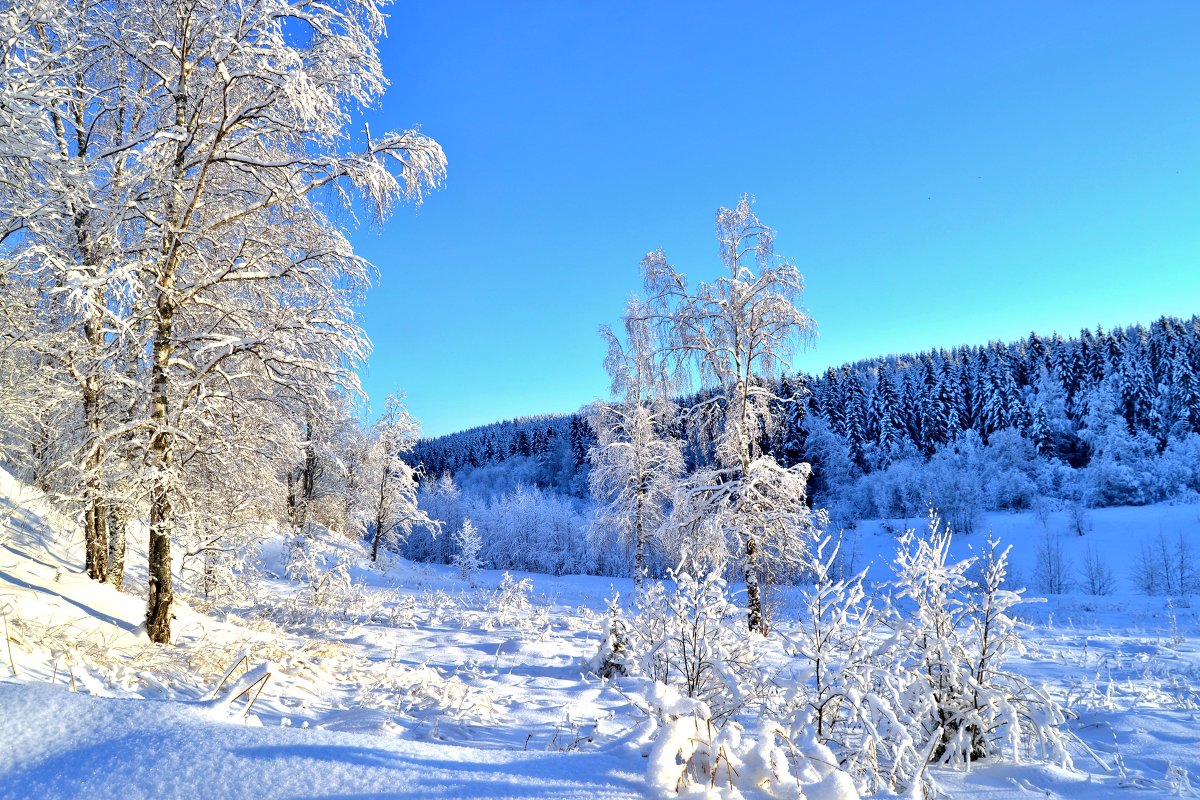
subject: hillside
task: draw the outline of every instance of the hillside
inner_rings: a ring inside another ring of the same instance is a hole
[[[483,571],[472,584],[444,569],[394,561],[383,570],[366,567],[358,544],[331,542],[326,555],[346,569],[348,580],[327,603],[307,597],[312,587],[278,576],[279,547],[267,542],[256,600],[236,608],[179,602],[176,645],[152,645],[141,630],[142,600],[83,578],[79,534],[35,491],[0,473],[0,601],[7,630],[0,661],[0,797],[188,797],[200,786],[224,798],[319,796],[604,798],[656,796],[648,766],[646,699],[637,680],[605,681],[590,672],[611,592],[632,593],[628,579],[526,575],[530,585],[503,590],[504,575]],[[1200,680],[1200,613],[1184,598],[1145,597],[1127,577],[1130,537],[1185,543],[1200,553],[1200,510],[1194,505],[1096,510],[1084,537],[1072,533],[1066,513],[1039,520],[1032,513],[988,515],[986,526],[1014,546],[1014,572],[1024,580],[1036,573],[1042,541],[1058,542],[1072,577],[1093,552],[1118,576],[1110,596],[1088,595],[1078,588],[1021,612],[1032,627],[1014,667],[1068,705],[1074,769],[997,762],[976,764],[969,773],[935,768],[937,782],[949,797],[1025,798],[1029,792],[1067,798],[1125,797],[1129,788],[1187,795],[1200,776],[1197,684]],[[847,546],[857,567],[870,565],[872,579],[885,580],[896,539],[881,523],[864,523]],[[799,633],[798,596],[779,595],[779,628],[763,655],[779,679],[797,672],[788,642]],[[266,673],[270,675],[251,708],[233,695]],[[979,551],[981,535],[956,537],[955,553]],[[135,553],[131,571],[135,585],[145,565]],[[229,668],[234,668],[225,689],[214,691]]]
[[[1025,339],[878,357],[830,369],[819,375],[796,374],[777,381],[776,394],[799,399],[797,406],[781,409],[779,429],[761,445],[785,464],[806,460],[816,465],[817,493],[845,490],[853,475],[882,471],[898,461],[930,457],[970,431],[985,445],[996,432],[1015,431],[1045,460],[1081,469],[1101,450],[1097,428],[1117,417],[1140,446],[1160,451],[1200,429],[1200,316],[1186,320],[1163,317],[1148,326],[1087,330],[1074,337],[1031,335]],[[585,482],[587,448],[595,437],[578,414],[501,422],[421,442],[410,456],[432,476],[470,472],[521,457],[537,456],[546,468],[516,478],[567,494],[578,494]],[[711,461],[709,432],[684,416],[679,436],[686,441],[689,465]],[[1159,500],[1152,488],[1133,487],[1115,502]],[[699,397],[679,397],[678,405],[685,413]],[[831,455],[825,436],[832,436],[840,452]],[[1113,501],[1102,493],[1093,500],[1102,505]],[[823,439],[810,444],[813,434]]]

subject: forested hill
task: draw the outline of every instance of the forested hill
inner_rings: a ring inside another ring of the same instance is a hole
[[[1158,452],[1200,430],[1200,315],[1189,319],[1161,318],[1148,327],[1083,330],[1074,338],[1032,335],[1016,341],[876,358],[829,369],[822,376],[788,376],[780,394],[803,397],[798,407],[784,410],[780,430],[762,445],[786,463],[804,459],[815,463],[818,492],[834,481],[882,470],[899,461],[926,459],[972,430],[983,446],[999,431],[1012,431],[1048,460],[1080,468],[1115,437],[1128,439],[1128,446]],[[581,414],[524,417],[420,442],[413,454],[430,475],[453,474],[517,459],[527,482],[579,496],[586,491],[586,453],[593,436]],[[681,424],[691,464],[706,458],[703,432]]]
[[[1088,426],[1088,416],[1118,415],[1126,421],[1129,433],[1146,433],[1162,447],[1171,436],[1200,431],[1200,395],[1195,378],[1200,365],[1200,316],[1188,320],[1161,317],[1147,329],[1140,325],[1106,331],[1083,330],[1076,338],[1030,336],[1014,342],[875,359],[827,371],[820,379],[805,379],[812,392],[808,403],[850,446],[858,463],[867,469],[914,450],[928,455],[962,431],[975,430],[985,442],[993,432],[1016,428],[1036,444],[1040,452],[1080,464],[1087,453],[1071,435]]]
[[[426,475],[435,478],[445,474],[456,475],[463,471],[511,461],[522,466],[525,480],[531,484],[577,494],[587,489],[580,477],[584,474],[588,449],[595,438],[581,413],[528,416],[489,424],[434,438],[422,439],[406,458],[422,466]]]

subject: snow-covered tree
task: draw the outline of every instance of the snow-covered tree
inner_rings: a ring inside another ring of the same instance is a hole
[[[859,715],[870,712],[855,700],[870,693],[877,649],[872,637],[875,632],[875,611],[867,598],[864,586],[865,571],[850,576],[839,575],[838,556],[843,542],[824,535],[810,550],[806,558],[807,572],[811,581],[803,591],[802,616],[792,638],[797,655],[806,661],[811,670],[811,677],[803,688],[803,702],[811,713],[816,735],[821,742],[857,738],[850,730],[860,723]]]
[[[393,548],[403,541],[417,524],[434,531],[440,530],[441,523],[430,518],[427,513],[418,507],[416,471],[402,457],[411,450],[419,436],[419,426],[404,407],[402,396],[392,395],[386,399],[382,416],[373,429],[369,464],[371,487],[368,521],[371,533],[371,560],[377,560],[380,545]]]
[[[483,566],[480,556],[483,544],[479,531],[470,519],[465,519],[460,527],[453,534],[453,541],[455,552],[453,558],[453,565],[458,568],[461,579],[473,581],[476,574]]]
[[[605,325],[600,330],[608,345],[605,367],[611,377],[614,402],[596,403],[589,409],[588,420],[597,437],[588,454],[590,464],[589,485],[602,510],[596,524],[615,528],[628,551],[633,550],[632,567],[636,587],[640,587],[647,570],[646,554],[649,538],[661,526],[683,465],[682,444],[670,432],[676,409],[670,398],[672,384],[645,308],[638,299],[629,302],[624,318],[624,341]]]
[[[667,352],[692,368],[704,387],[712,391],[711,399],[693,408],[693,416],[720,411],[720,425],[715,438],[715,465],[699,469],[680,486],[670,523],[693,558],[708,546],[739,563],[746,583],[749,629],[764,633],[768,630],[760,583],[793,570],[807,546],[815,524],[806,498],[807,463],[784,468],[761,449],[778,422],[771,410],[791,398],[779,398],[772,380],[786,366],[798,342],[814,333],[814,321],[796,305],[803,291],[803,279],[797,267],[774,253],[774,231],[762,224],[752,211],[749,198],[744,196],[734,209],[722,208],[716,214],[716,232],[725,275],[689,290],[685,276],[670,265],[661,249],[648,254],[643,260],[650,319],[656,322]],[[701,542],[706,533],[718,534]]]
[[[316,201],[323,187],[331,200],[358,189],[368,208],[382,214],[399,198],[419,201],[424,191],[440,182],[446,160],[436,143],[414,131],[367,138],[356,153],[344,154],[351,109],[375,102],[384,86],[376,42],[383,32],[383,17],[375,0],[345,0],[302,7],[275,1],[233,5],[212,0],[166,5],[148,1],[126,3],[120,27],[112,33],[123,52],[135,54],[148,135],[137,141],[141,222],[128,249],[137,253],[148,329],[150,410],[146,421],[150,536],[148,628],[153,641],[169,641],[171,589],[170,546],[179,495],[186,490],[177,471],[179,436],[197,399],[225,384],[231,373],[251,372],[264,384],[297,384],[320,375],[335,381],[353,382],[347,370],[366,353],[350,307],[370,278],[369,266],[355,256],[345,235],[331,224]]]

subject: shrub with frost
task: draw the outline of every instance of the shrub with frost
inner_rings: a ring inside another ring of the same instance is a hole
[[[951,533],[934,513],[925,532],[906,531],[900,538],[892,582],[884,595],[873,601],[866,595],[861,574],[848,578],[835,574],[836,548],[828,538],[816,547],[809,566],[814,581],[803,593],[802,616],[789,641],[806,668],[792,698],[788,729],[796,739],[808,732],[833,752],[838,762],[869,794],[933,790],[929,765],[964,766],[977,759],[1037,759],[1069,765],[1062,725],[1067,715],[1053,698],[1009,667],[1010,657],[1023,651],[1020,636],[1023,626],[1010,612],[1025,598],[1005,585],[1008,551],[991,540],[979,558],[957,560],[950,558]]]
[[[269,612],[280,621],[289,625],[314,628],[326,628],[338,622],[391,619],[394,615],[388,612],[399,600],[394,592],[367,589],[352,578],[351,569],[356,553],[365,556],[352,542],[338,539],[320,526],[309,525],[306,532],[293,537],[288,546],[285,568],[288,578],[302,587]]]
[[[493,630],[503,627],[525,628],[529,626],[533,618],[530,596],[533,588],[531,578],[514,579],[506,570],[497,589],[487,603],[486,610],[489,614],[483,625],[486,629]]]
[[[591,670],[603,678],[628,675],[626,664],[628,658],[631,632],[629,623],[624,619],[617,594],[609,601],[607,623],[604,637],[590,665]]]
[[[470,519],[464,519],[462,525],[453,533],[453,543],[454,549],[453,564],[457,568],[462,579],[473,582],[476,574],[483,566],[480,556],[483,545],[481,535],[476,527]]]
[[[801,619],[788,640],[793,653],[807,663],[808,680],[803,683],[798,699],[805,712],[802,717],[815,727],[815,735],[822,741],[837,740],[851,736],[861,710],[859,701],[870,692],[872,676],[875,669],[877,645],[874,635],[877,622],[876,611],[866,594],[864,586],[865,571],[845,576],[840,567],[842,542],[826,536],[813,547],[806,567],[812,582],[802,590]]]
[[[683,572],[672,572],[670,582],[653,581],[647,583],[639,602],[638,612],[629,624],[629,657],[625,660],[631,672],[670,686],[685,697],[704,702],[711,711],[713,719],[721,722],[749,705],[759,703],[771,688],[760,666],[761,655],[755,645],[762,641],[761,635],[746,631],[744,611],[730,600],[726,584],[718,571],[710,571],[699,577]]]
[[[793,738],[778,724],[766,718],[749,728],[733,720],[715,721],[709,705],[700,700],[684,696],[672,687],[657,681],[648,694],[646,709],[657,729],[647,759],[648,784],[662,796],[710,800],[740,800],[747,797],[787,798],[797,800],[856,800],[859,796],[851,777],[839,767],[833,753],[813,737]]]
[[[920,535],[911,530],[902,535],[895,563],[894,600],[887,609],[887,622],[893,633],[890,672],[903,678],[890,691],[896,718],[906,724],[917,751],[928,752],[931,762],[946,765],[964,765],[982,758],[997,757],[1015,760],[1035,758],[1066,765],[1070,763],[1061,726],[1067,717],[1061,707],[1044,691],[1007,667],[1009,657],[1024,651],[1019,634],[1024,626],[1008,612],[1023,601],[1021,592],[1005,588],[1008,551],[991,540],[982,557],[982,579],[978,586],[967,575],[976,558],[954,561],[949,556],[952,534],[932,512],[927,533]]]

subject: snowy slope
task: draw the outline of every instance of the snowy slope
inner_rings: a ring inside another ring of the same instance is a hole
[[[380,610],[372,615],[302,625],[279,612],[298,591],[295,583],[268,579],[258,606],[235,613],[179,605],[175,647],[154,647],[142,635],[138,555],[133,555],[134,590],[126,594],[84,579],[74,529],[35,492],[0,473],[0,604],[9,636],[0,651],[0,797],[486,797],[585,798],[646,796],[646,742],[637,733],[644,719],[620,685],[601,681],[586,670],[599,640],[606,598],[615,590],[629,597],[630,581],[595,577],[528,575],[533,603],[498,621],[494,601],[501,574],[484,571],[472,587],[446,568],[398,562],[385,571],[354,565],[362,605]],[[1127,578],[1132,552],[1159,534],[1200,544],[1200,508],[1188,505],[1092,511],[1092,530],[1082,537],[1069,532],[1065,517],[1039,521],[1033,514],[990,515],[978,533],[957,538],[962,555],[992,530],[1014,546],[1014,562],[1023,579],[1032,576],[1047,527],[1073,565],[1092,549],[1108,560],[1119,580],[1111,597],[1066,594],[1023,609],[1033,627],[1015,669],[1050,688],[1072,711],[1074,770],[998,763],[975,765],[969,774],[939,770],[936,781],[953,798],[1196,796],[1200,780],[1200,640],[1197,597],[1144,597]],[[247,714],[244,702],[209,701],[223,673],[245,656],[232,681],[248,666],[270,672],[264,691]],[[876,522],[856,531],[858,567],[871,563],[873,578],[883,579],[896,540]],[[797,671],[773,636],[771,658],[784,676]],[[787,636],[789,598],[780,596],[780,632]],[[263,548],[272,572],[279,547]]]
[[[554,753],[475,749],[329,731],[250,727],[215,718],[196,706],[176,702],[103,699],[70,692],[60,685],[0,683],[0,798],[153,798],[196,797],[242,798],[357,797],[486,798],[519,797],[571,800],[641,797],[641,774],[617,757],[596,753]]]

